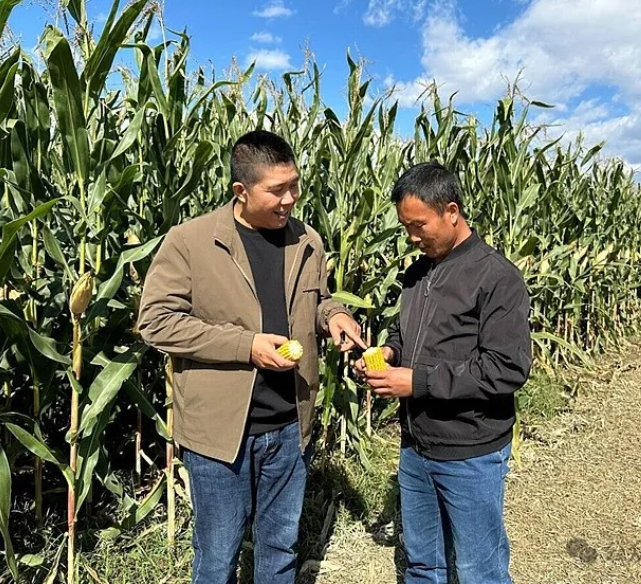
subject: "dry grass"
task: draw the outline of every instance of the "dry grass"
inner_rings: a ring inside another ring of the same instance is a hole
[[[634,347],[626,355],[599,368],[586,380],[572,410],[537,428],[534,439],[523,444],[521,467],[510,474],[506,507],[507,521],[512,547],[512,572],[515,584],[639,584],[641,580],[641,357],[639,347]],[[365,523],[356,522],[346,513],[340,511],[323,562],[309,563],[299,581],[304,584],[357,584],[402,582],[402,556],[394,536],[390,545],[381,545]]]
[[[507,509],[508,525],[512,542],[514,579],[517,584],[638,584],[641,579],[641,358],[637,347],[604,375],[596,375],[571,412],[563,415],[541,430],[539,442],[528,444],[523,454],[524,468],[511,474]]]

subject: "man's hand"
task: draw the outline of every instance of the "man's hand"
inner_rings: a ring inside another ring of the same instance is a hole
[[[386,398],[400,398],[413,396],[412,383],[413,373],[412,369],[406,368],[390,368],[384,371],[364,371],[366,381],[370,384],[376,394],[381,397]]]
[[[354,364],[354,370],[359,377],[365,377],[366,367],[364,358],[360,357]],[[381,347],[383,355],[384,361],[389,364],[393,362],[394,356],[394,352],[390,347],[386,346]]]
[[[277,353],[276,349],[288,341],[288,338],[280,335],[258,333],[254,335],[251,351],[251,361],[257,368],[279,371],[286,371],[296,367],[297,363],[289,360]]]
[[[361,327],[351,316],[345,313],[338,313],[331,318],[328,323],[328,328],[334,343],[343,352],[353,349],[356,345],[366,350],[367,346],[361,338]]]

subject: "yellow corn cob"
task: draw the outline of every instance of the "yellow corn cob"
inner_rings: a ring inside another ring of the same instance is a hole
[[[303,355],[303,348],[301,344],[296,340],[290,340],[278,348],[277,352],[286,359],[293,361],[297,361],[301,359]]]
[[[382,371],[387,369],[387,365],[384,359],[383,353],[381,347],[371,347],[363,353],[363,356],[367,370],[372,371]]]
[[[69,306],[73,315],[79,316],[85,312],[90,303],[93,291],[93,277],[91,272],[85,272],[75,284],[72,290]]]

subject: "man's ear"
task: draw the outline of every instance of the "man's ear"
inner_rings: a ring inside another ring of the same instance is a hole
[[[235,197],[239,202],[243,203],[247,203],[247,191],[243,183],[239,182],[234,182],[232,185],[233,192]]]
[[[454,202],[450,202],[446,208],[446,213],[450,216],[451,224],[456,225],[460,217],[460,211],[458,205]]]

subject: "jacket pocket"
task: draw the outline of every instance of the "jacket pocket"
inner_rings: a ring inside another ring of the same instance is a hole
[[[473,400],[429,400],[429,404],[424,404],[419,400],[413,400],[409,407],[412,413],[414,425],[414,432],[416,440],[424,445],[463,445],[473,443],[479,439],[479,424],[476,411],[477,403]]]
[[[320,293],[320,275],[318,272],[309,270],[311,271],[306,271],[301,274],[299,282],[299,288],[302,293],[311,293],[315,292]]]

